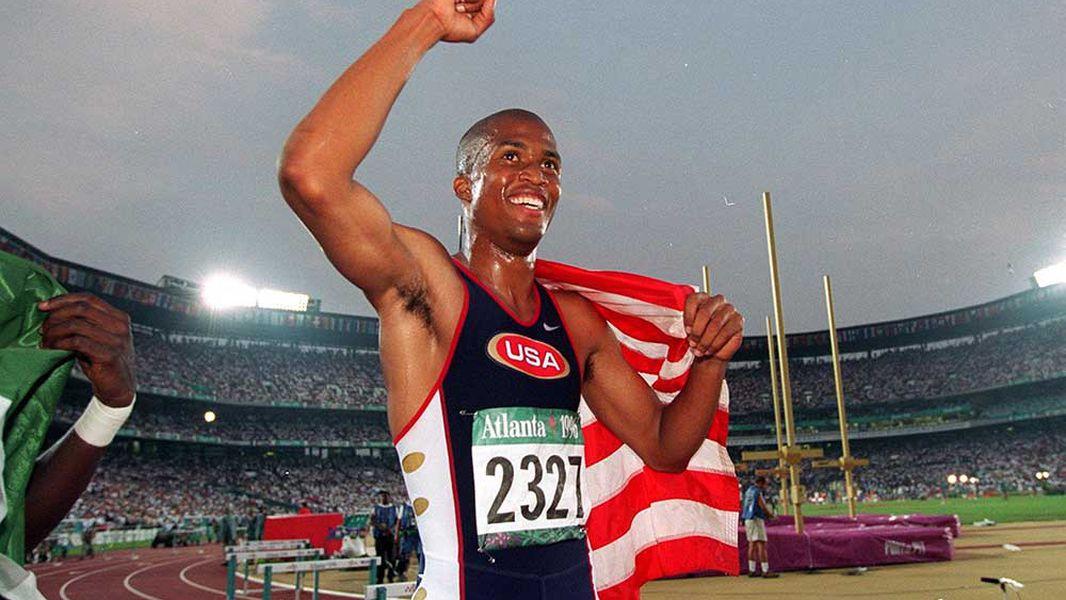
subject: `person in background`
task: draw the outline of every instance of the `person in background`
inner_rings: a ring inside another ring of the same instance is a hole
[[[741,517],[744,521],[748,543],[748,563],[749,577],[759,577],[756,567],[758,563],[762,570],[762,578],[777,578],[778,574],[770,571],[768,558],[767,545],[768,540],[766,530],[765,521],[774,517],[765,500],[765,494],[769,483],[764,475],[756,476],[755,482],[744,492]]]
[[[389,493],[385,490],[379,490],[379,502],[374,508],[371,518],[371,525],[375,541],[376,555],[382,558],[382,563],[377,576],[377,584],[383,583],[387,570],[388,583],[394,582],[396,571],[396,542],[399,522],[397,507],[391,502]]]
[[[421,541],[417,527],[415,511],[410,502],[406,501],[400,505],[399,532],[399,554],[397,570],[401,580],[407,580],[407,573],[412,553],[416,555],[418,562],[418,576],[422,575],[424,567],[424,561],[422,555]]]

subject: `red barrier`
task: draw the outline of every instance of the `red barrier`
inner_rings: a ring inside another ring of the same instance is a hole
[[[317,513],[319,514],[287,515],[268,516],[264,525],[263,540],[309,539],[313,547],[321,548],[326,556],[330,556],[339,551],[342,543],[340,539],[329,539],[330,530],[343,525],[344,516],[340,513]]]

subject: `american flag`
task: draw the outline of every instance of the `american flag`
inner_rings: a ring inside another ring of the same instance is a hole
[[[716,415],[706,438],[683,473],[672,474],[654,471],[596,419],[582,400],[580,407],[586,458],[585,488],[592,501],[586,528],[595,586],[600,600],[626,600],[639,598],[640,587],[649,580],[703,571],[717,571],[735,575],[740,571],[737,543],[739,510],[738,483],[727,449],[729,389],[723,384]],[[663,403],[671,402],[684,385],[693,360],[682,324],[685,299],[695,288],[622,272],[592,271],[538,259],[535,271],[536,279],[547,288],[577,292],[593,303],[617,336],[627,362],[647,381]]]

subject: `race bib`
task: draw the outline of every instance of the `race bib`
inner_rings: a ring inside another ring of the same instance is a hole
[[[584,537],[583,525],[588,511],[581,487],[584,468],[584,445],[579,416],[574,411],[520,407],[507,407],[478,411],[474,415],[472,453],[478,540],[479,547],[485,550],[524,546],[543,545]]]

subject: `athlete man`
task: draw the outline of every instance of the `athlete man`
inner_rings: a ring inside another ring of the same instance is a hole
[[[460,204],[466,233],[460,252],[453,256],[429,234],[393,222],[380,200],[353,176],[375,142],[400,91],[421,57],[439,42],[473,42],[494,23],[494,1],[425,0],[404,12],[388,32],[341,75],[292,133],[280,159],[279,182],[286,201],[313,234],[334,266],[366,295],[380,317],[380,353],[388,395],[388,419],[401,460],[424,547],[426,570],[416,598],[593,599],[588,552],[581,528],[586,508],[580,487],[583,464],[576,411],[581,395],[598,418],[655,470],[682,471],[704,439],[713,419],[728,361],[741,344],[743,319],[723,297],[691,294],[683,315],[695,360],[685,387],[670,405],[663,407],[647,384],[625,363],[618,342],[592,305],[576,294],[550,293],[533,281],[536,250],[560,201],[561,158],[552,132],[538,116],[524,110],[505,110],[477,122],[460,140],[453,190]]]

